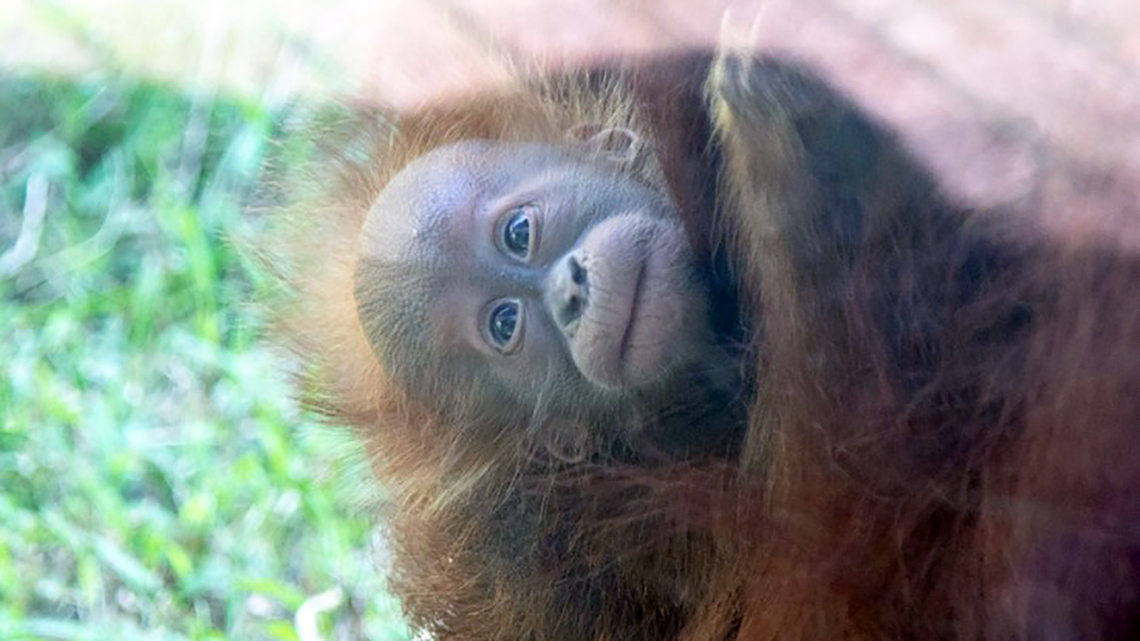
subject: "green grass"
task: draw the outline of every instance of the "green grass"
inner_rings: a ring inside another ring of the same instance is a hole
[[[408,636],[377,572],[372,509],[346,491],[358,485],[332,456],[341,440],[315,437],[314,421],[294,406],[278,358],[264,345],[252,301],[260,296],[264,279],[227,238],[252,236],[264,221],[241,208],[253,196],[278,117],[264,106],[105,76],[70,82],[10,77],[0,81],[0,639],[297,639],[292,616],[305,600],[330,588],[341,587],[349,598],[320,619],[324,639],[402,639]],[[24,222],[44,204],[41,234]]]

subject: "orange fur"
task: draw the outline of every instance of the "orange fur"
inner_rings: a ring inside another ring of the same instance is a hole
[[[1140,262],[1112,248],[1066,247],[1052,239],[1009,239],[997,231],[1001,215],[961,212],[944,201],[931,178],[880,129],[881,153],[849,177],[864,220],[857,246],[832,237],[827,218],[811,219],[827,186],[808,174],[809,155],[784,113],[764,113],[742,89],[764,91],[721,61],[708,81],[711,109],[706,112],[707,57],[677,57],[605,72],[526,82],[398,117],[373,115],[347,128],[348,151],[323,160],[312,193],[291,206],[276,242],[283,283],[293,294],[276,315],[279,329],[306,364],[305,398],[335,421],[356,426],[396,507],[391,519],[397,558],[394,581],[412,623],[441,639],[880,639],[1122,638],[1140,630],[1140,463],[1133,440],[1140,432],[1140,304],[1133,303]],[[413,402],[384,376],[357,319],[351,290],[359,231],[369,207],[388,179],[413,158],[439,145],[472,137],[557,143],[583,122],[636,130],[658,154],[644,171],[674,197],[694,241],[726,255],[753,327],[746,371],[755,371],[756,393],[739,453],[721,460],[681,460],[650,453],[637,465],[603,460],[574,464],[538,456],[517,433],[502,429],[489,441]],[[855,109],[824,89],[827,110]],[[992,250],[1010,258],[991,264],[977,252]]]

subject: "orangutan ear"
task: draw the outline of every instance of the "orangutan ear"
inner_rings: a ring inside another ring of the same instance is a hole
[[[567,137],[586,153],[603,159],[623,168],[632,167],[642,159],[646,148],[642,137],[632,130],[624,127],[606,127],[594,124],[581,124],[567,131]]]
[[[588,431],[565,420],[559,419],[547,419],[539,425],[532,425],[528,431],[528,436],[519,442],[520,450],[526,460],[573,465],[586,461],[591,456],[591,448],[596,445],[590,437]]]
[[[566,464],[576,464],[584,462],[590,455],[590,440],[585,430],[577,427],[559,431],[548,429],[542,441],[546,451],[552,458]]]

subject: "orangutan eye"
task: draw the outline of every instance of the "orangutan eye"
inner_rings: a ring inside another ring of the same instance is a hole
[[[532,222],[530,210],[526,207],[517,207],[508,212],[506,216],[506,221],[502,229],[502,243],[505,250],[516,258],[525,260],[529,257],[533,236]]]
[[[517,346],[521,323],[519,302],[515,300],[503,300],[493,305],[488,316],[487,325],[487,335],[492,345],[501,352],[508,353]]]

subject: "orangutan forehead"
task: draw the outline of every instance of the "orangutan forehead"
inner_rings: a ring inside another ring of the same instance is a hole
[[[437,247],[446,242],[452,216],[471,207],[473,198],[486,186],[468,156],[453,150],[439,150],[412,162],[394,176],[380,192],[370,208],[361,235],[361,257],[386,264],[410,262],[421,268],[437,270],[448,260],[448,252],[424,251],[425,247]]]
[[[441,271],[427,270],[412,261],[382,262],[363,258],[357,265],[355,292],[358,316],[374,353],[391,376],[406,385],[419,386],[424,373],[438,372],[447,362],[453,370],[457,369],[462,355],[455,341],[444,340],[446,333],[439,330],[437,304],[449,284]]]
[[[465,225],[456,223],[456,217],[469,217],[479,198],[490,188],[488,165],[497,155],[497,144],[485,141],[467,141],[439,148],[411,162],[391,179],[374,201],[361,232],[361,246],[355,285],[359,315],[373,347],[389,365],[394,366],[431,359],[448,349],[434,338],[432,309],[462,271],[457,266],[465,245],[471,242],[470,236],[462,233]]]

